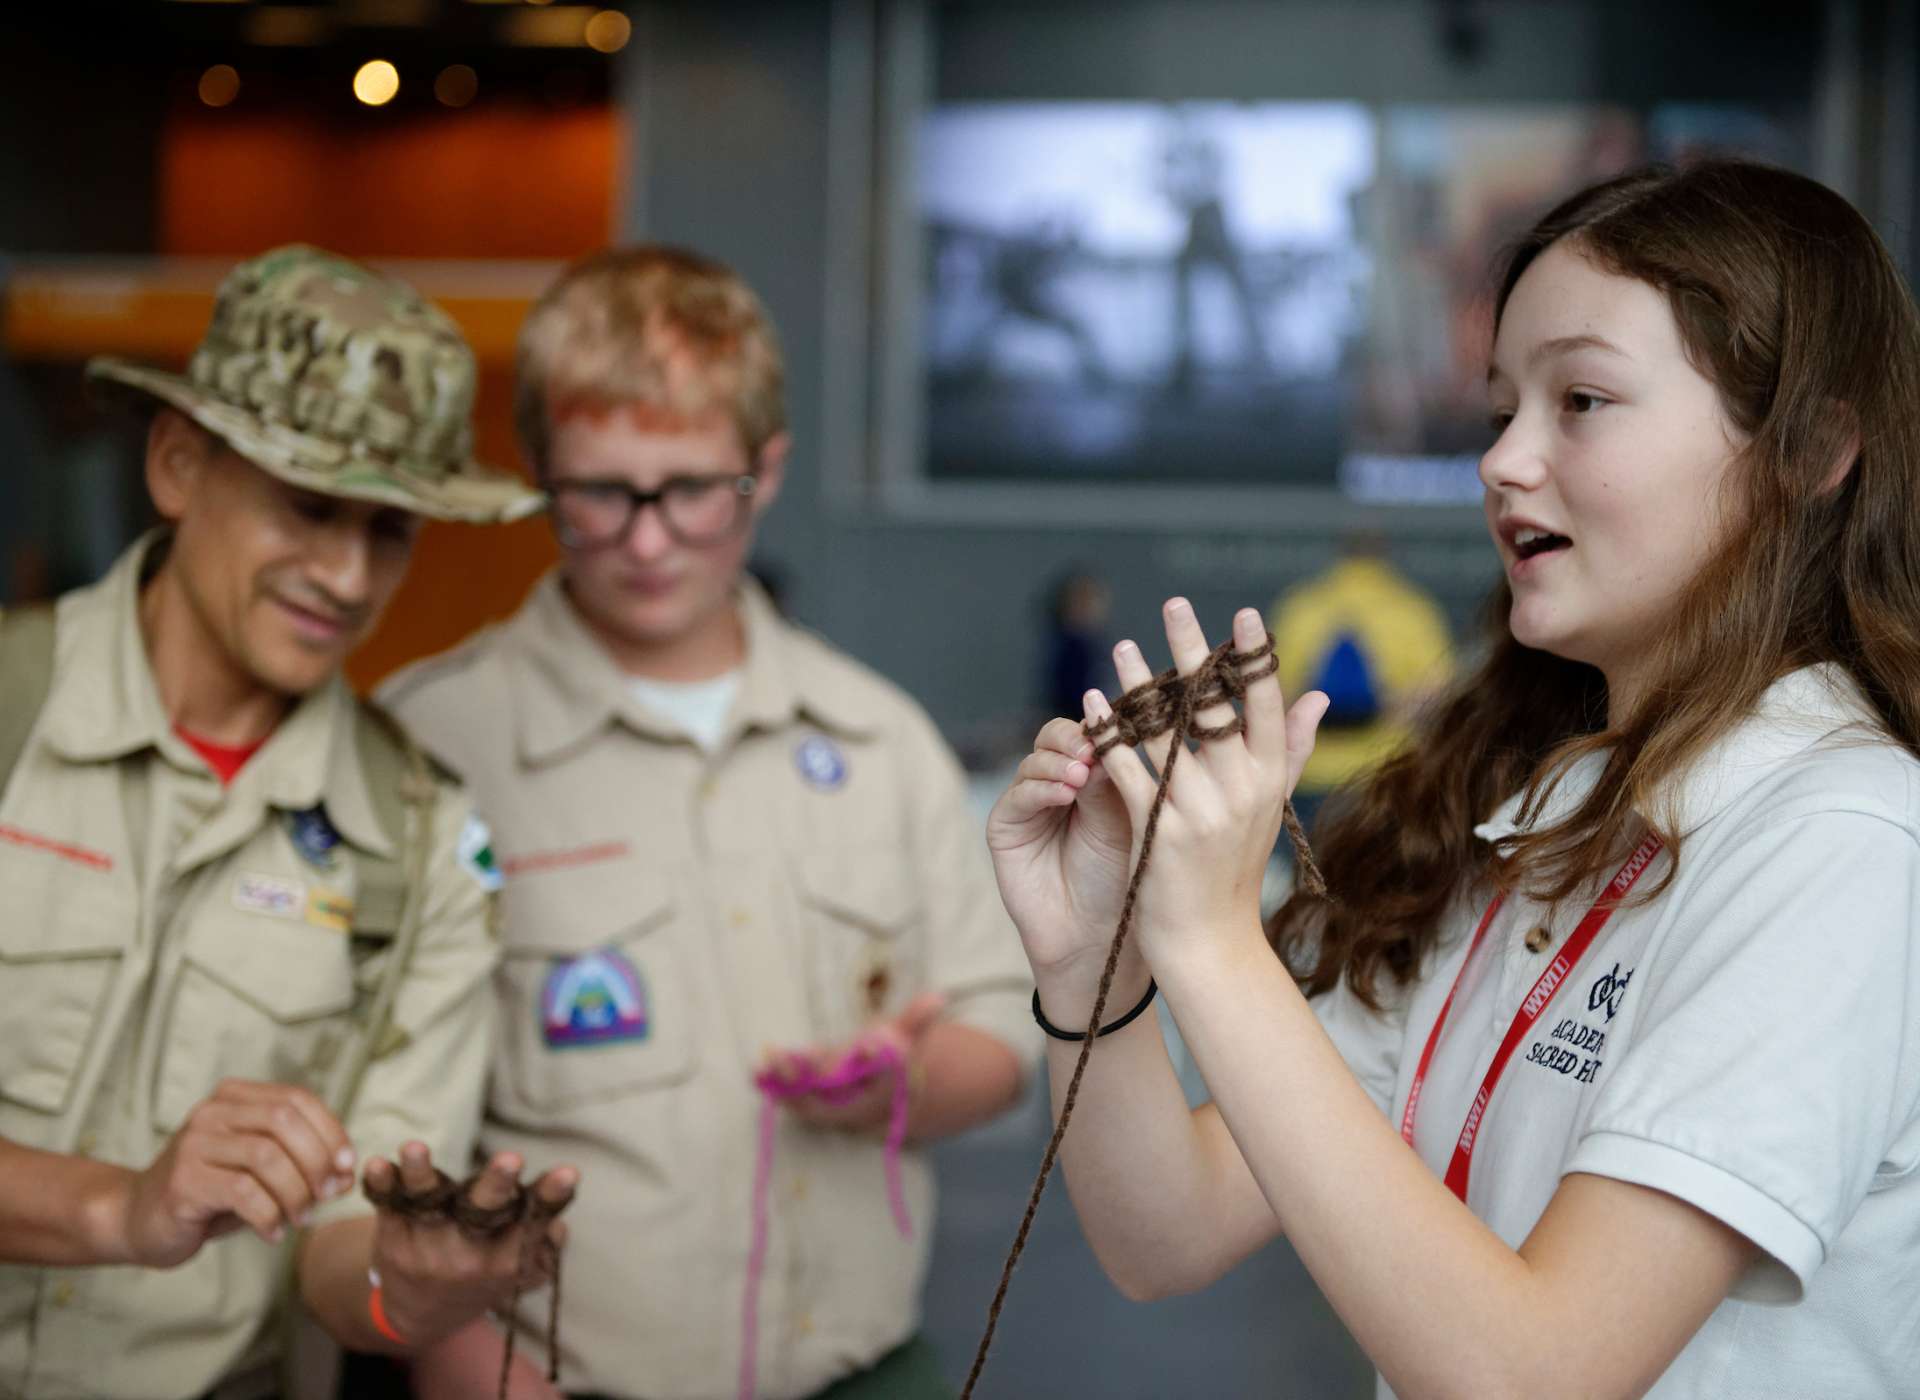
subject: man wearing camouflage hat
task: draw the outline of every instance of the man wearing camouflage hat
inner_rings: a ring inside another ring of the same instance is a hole
[[[503,521],[539,508],[539,495],[469,459],[473,357],[450,320],[407,288],[317,250],[291,247],[239,266],[222,286],[212,324],[185,377],[102,359],[89,373],[159,404],[147,437],[145,476],[164,526],[133,547],[103,580],[44,609],[0,617],[0,1191],[0,1394],[37,1400],[273,1395],[291,1293],[343,1346],[399,1354],[452,1333],[510,1295],[525,1256],[544,1269],[550,1252],[524,1239],[572,1194],[578,1173],[555,1169],[531,1188],[543,1207],[486,1234],[367,1202],[352,1186],[404,1207],[434,1195],[437,1163],[467,1167],[491,1039],[492,870],[486,835],[458,788],[348,690],[339,668],[401,584],[420,517]],[[519,1157],[496,1155],[463,1195],[480,1212],[525,1204]]]

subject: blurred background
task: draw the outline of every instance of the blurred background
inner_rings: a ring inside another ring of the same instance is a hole
[[[1855,200],[1911,275],[1916,232],[1916,0],[1786,4],[1621,0],[806,0],[605,5],[513,1],[17,0],[0,31],[0,603],[45,596],[96,577],[146,522],[137,425],[107,416],[82,389],[84,357],[109,350],[181,367],[230,263],[280,241],[305,240],[385,265],[443,303],[468,331],[484,368],[478,441],[488,460],[518,467],[507,407],[512,340],[525,306],[565,260],[617,239],[682,241],[734,263],[767,300],[784,339],[795,445],[789,486],[761,536],[759,564],[793,613],[919,696],[977,772],[983,805],[1041,717],[1105,674],[1108,641],[1153,632],[1159,601],[1184,591],[1217,631],[1237,604],[1272,606],[1281,632],[1303,630],[1301,679],[1339,691],[1355,729],[1388,721],[1472,634],[1477,604],[1498,576],[1477,510],[1491,272],[1502,243],[1565,192],[1640,161],[1737,152],[1804,170]],[[1367,1367],[1285,1249],[1267,1250],[1205,1296],[1140,1309],[1119,1301],[1091,1264],[1063,1199],[1051,1199],[1017,1282],[991,1376],[1000,1395],[1370,1395]],[[945,1203],[928,1313],[951,1370],[963,1368],[1047,1122],[1036,1097],[1011,1121],[943,1148]],[[512,609],[553,553],[538,520],[506,528],[431,527],[399,605],[352,667],[362,685]]]

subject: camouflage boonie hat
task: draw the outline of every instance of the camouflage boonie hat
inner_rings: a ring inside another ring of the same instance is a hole
[[[156,396],[184,413],[265,471],[289,483],[321,493],[393,505],[438,519],[483,522],[512,520],[540,509],[545,498],[521,480],[473,461],[471,416],[477,379],[473,354],[450,317],[403,284],[316,248],[290,244],[235,267],[219,288],[212,320],[183,377],[107,356],[89,361],[87,374]]]

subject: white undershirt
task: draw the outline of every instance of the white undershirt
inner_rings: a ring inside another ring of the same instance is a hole
[[[711,679],[693,682],[669,682],[631,676],[626,679],[630,693],[643,707],[673,722],[703,751],[710,753],[717,749],[741,681],[741,670],[735,669]]]

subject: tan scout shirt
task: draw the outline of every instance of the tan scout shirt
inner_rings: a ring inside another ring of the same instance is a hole
[[[488,1148],[522,1151],[533,1165],[576,1162],[584,1174],[565,1265],[564,1372],[569,1387],[648,1400],[733,1397],[737,1388],[759,1106],[750,1074],[763,1047],[844,1041],[926,988],[947,993],[953,1019],[991,1033],[1029,1060],[1037,1049],[1026,961],[999,901],[957,764],[922,710],[892,685],[777,617],[757,589],[743,594],[748,657],[723,738],[711,756],[639,703],[549,576],[515,618],[394,679],[382,696],[428,748],[467,779],[495,829],[503,874],[503,1033],[482,1134]],[[911,1148],[902,1163],[914,1234],[903,1240],[890,1214],[879,1140],[811,1129],[783,1118],[778,1131],[769,1252],[759,1302],[759,1394],[801,1397],[873,1362],[915,1330],[934,1205],[930,1169]]]
[[[302,701],[226,790],[171,729],[152,678],[136,616],[136,592],[151,539],[132,550],[103,581],[58,603],[54,677],[47,701],[0,801],[0,1138],[144,1169],[187,1115],[224,1077],[320,1085],[349,1038],[357,990],[376,985],[386,954],[355,945],[345,930],[356,892],[355,853],[394,854],[378,822],[353,739],[353,698],[339,679]],[[0,1267],[0,1396],[39,1400],[164,1400],[201,1394],[228,1375],[272,1360],[281,1339],[276,1311],[290,1249],[241,1232],[213,1241],[178,1269]],[[395,1004],[397,1035],[367,1069],[346,1126],[360,1154],[391,1154],[410,1136],[427,1141],[441,1161],[465,1162],[477,1122],[493,1015],[484,986],[498,959],[483,881],[459,865],[456,846],[471,819],[466,801],[450,789],[438,804],[426,924]],[[316,1224],[349,1217],[369,1208],[355,1192],[316,1211]]]

